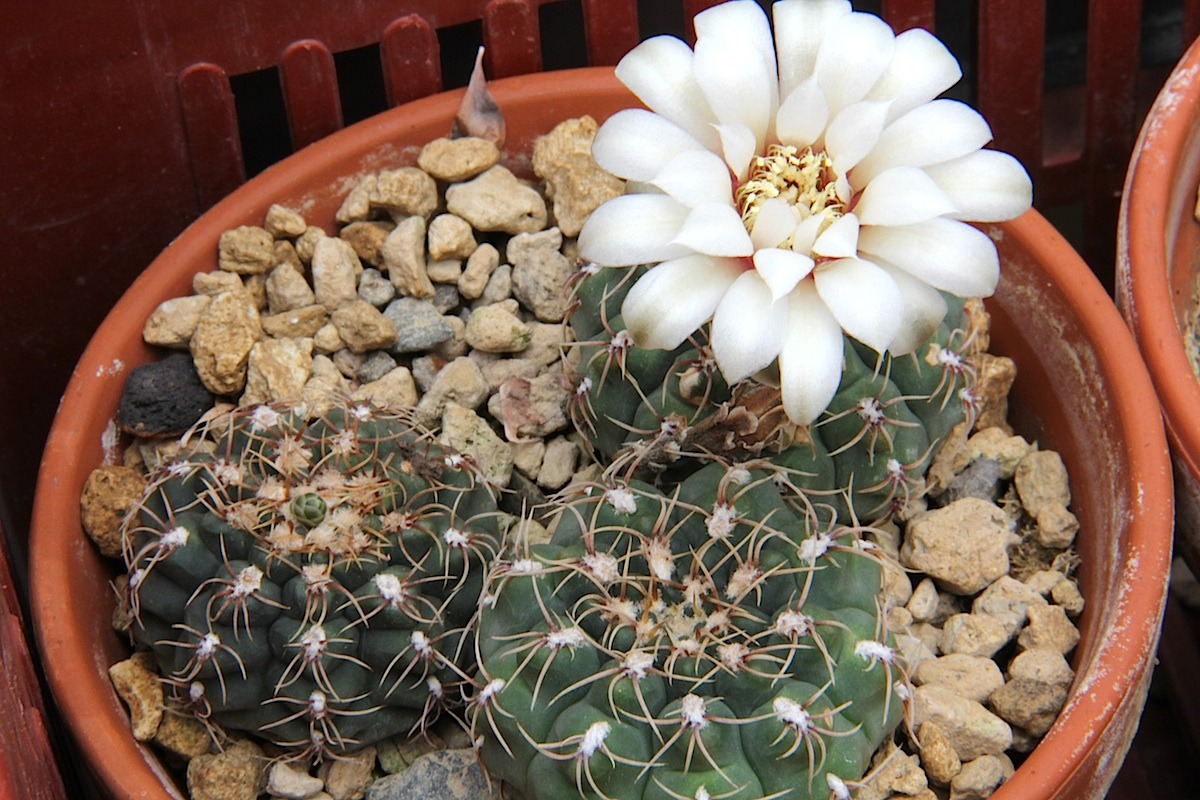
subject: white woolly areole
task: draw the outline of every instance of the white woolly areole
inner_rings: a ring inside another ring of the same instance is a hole
[[[280,423],[281,416],[278,412],[266,405],[260,405],[251,413],[251,424],[253,429],[259,431],[265,430],[276,427]]]
[[[172,464],[167,467],[167,475],[173,477],[181,477],[189,474],[196,466],[195,462],[186,461],[181,461]]]
[[[604,499],[608,502],[618,511],[625,514],[631,514],[636,513],[637,509],[636,497],[632,491],[627,488],[621,487],[615,487],[606,491]]]
[[[607,553],[599,552],[587,554],[581,558],[581,564],[599,581],[606,584],[616,581],[620,575],[616,559]]]
[[[896,681],[893,685],[893,689],[896,695],[903,701],[907,702],[912,697],[912,693],[907,684],[901,681]]]
[[[535,559],[519,559],[513,562],[509,567],[509,572],[514,574],[525,575],[537,574],[541,569],[541,564]]]
[[[608,347],[611,350],[623,350],[628,348],[634,344],[633,339],[629,331],[624,329],[614,334]]]
[[[301,567],[301,574],[308,594],[324,594],[328,589],[331,579],[329,566],[322,564],[311,564]]]
[[[182,526],[177,526],[163,533],[160,538],[159,542],[160,546],[170,549],[172,549],[186,545],[190,535],[188,529]]]
[[[729,484],[736,486],[742,486],[748,484],[751,479],[751,472],[743,466],[736,466],[729,469],[726,473],[726,478]]]
[[[636,650],[628,653],[624,659],[622,666],[623,672],[631,678],[638,679],[643,678],[653,666],[655,660],[653,656],[645,651]]]
[[[716,539],[724,539],[731,534],[735,526],[734,519],[736,513],[730,504],[719,503],[714,506],[712,514],[706,522],[707,531],[710,537]]]
[[[708,723],[704,699],[694,694],[689,693],[681,699],[680,714],[684,726],[701,729],[706,727]]]
[[[781,635],[789,637],[797,637],[811,634],[815,628],[813,618],[794,610],[788,610],[779,615],[775,625],[775,631]]]
[[[726,598],[731,600],[741,597],[755,586],[762,576],[761,570],[754,562],[746,562],[738,567],[729,577],[724,594]]]
[[[833,545],[835,541],[827,534],[817,534],[802,541],[799,548],[799,554],[802,560],[812,563],[822,556],[826,554]]]
[[[777,697],[773,702],[773,709],[778,719],[785,724],[791,727],[801,734],[806,733],[811,729],[812,723],[811,715],[804,709],[802,705],[786,697]]]
[[[489,702],[505,687],[506,683],[502,678],[495,678],[485,685],[480,692],[478,699],[479,703],[485,703]]]
[[[740,671],[744,665],[750,653],[749,648],[743,643],[738,642],[736,643],[722,644],[717,647],[717,651],[718,657],[723,665],[732,672]]]
[[[198,657],[202,660],[209,658],[214,654],[221,644],[219,636],[213,632],[208,632],[201,637],[196,648]]]
[[[327,635],[322,625],[314,625],[300,640],[302,651],[306,660],[313,661],[321,657],[324,653],[327,647],[328,641]]]
[[[611,731],[610,724],[601,720],[592,724],[585,732],[579,745],[578,754],[585,759],[590,757],[601,747]]]
[[[261,588],[263,576],[261,569],[253,565],[248,565],[239,572],[234,582],[231,590],[234,597],[245,597],[251,595]]]
[[[355,406],[351,410],[351,414],[362,423],[371,419],[373,415],[373,411],[370,406],[364,404],[360,404]]]
[[[836,800],[850,800],[851,796],[849,789],[844,781],[833,773],[826,773],[826,782]]]
[[[449,527],[443,535],[443,539],[446,544],[452,547],[462,548],[469,544],[469,536],[456,528]]]
[[[205,686],[199,681],[193,681],[188,688],[188,692],[189,700],[194,703],[201,701],[205,695]]]
[[[593,383],[591,379],[585,376],[576,388],[574,393],[576,397],[581,397],[587,395],[593,387]]]
[[[668,542],[664,539],[654,538],[644,543],[645,557],[652,573],[660,580],[669,582],[675,571],[675,566],[672,553]]]
[[[444,695],[443,683],[435,676],[431,676],[427,678],[426,682],[430,695],[436,698],[441,699]]]
[[[583,645],[586,640],[584,633],[578,627],[573,627],[557,631],[550,631],[545,637],[545,644],[554,649],[560,649],[564,647],[572,649]]]
[[[211,465],[210,469],[217,480],[222,483],[231,484],[239,484],[243,482],[244,476],[244,471],[240,464],[232,463],[222,460],[220,460]]]
[[[693,800],[711,800],[711,795],[703,784],[702,786],[698,787],[693,796]]]
[[[327,698],[324,692],[320,690],[315,690],[310,694],[308,708],[310,716],[317,717],[323,716],[327,708]]]
[[[423,632],[419,630],[414,630],[410,637],[410,642],[414,650],[419,655],[425,658],[430,657],[434,651],[428,636]]]
[[[400,606],[409,594],[402,581],[396,575],[384,573],[376,575],[373,579],[381,598],[393,606]]]
[[[860,640],[855,647],[855,654],[864,659],[870,661],[878,661],[889,664],[895,663],[895,651],[883,643],[873,640]]]
[[[268,477],[263,480],[256,490],[255,494],[258,499],[264,500],[270,502],[283,502],[287,500],[288,496],[288,491],[284,484],[276,478]]]

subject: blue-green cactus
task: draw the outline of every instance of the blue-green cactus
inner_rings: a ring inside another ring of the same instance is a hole
[[[223,728],[257,733],[297,753],[322,757],[427,725],[449,701],[457,699],[471,669],[472,625],[484,577],[500,544],[493,493],[463,461],[407,416],[363,405],[339,406],[319,419],[308,419],[304,407],[269,405],[216,417],[186,437],[179,455],[152,475],[148,490],[126,526],[125,544],[133,638],[154,651],[162,673],[183,705],[191,708],[216,732]]]
[[[884,627],[879,597],[881,565],[856,528],[823,526],[811,503],[794,489],[794,471],[763,460],[736,465],[711,462],[667,493],[642,483],[589,486],[564,502],[550,543],[519,547],[496,566],[487,585],[477,644],[480,672],[473,710],[484,765],[519,797],[696,798],[822,797],[828,793],[827,775],[855,781],[902,715],[907,684]]]

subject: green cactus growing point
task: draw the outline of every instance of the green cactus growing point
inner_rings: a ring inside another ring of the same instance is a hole
[[[495,566],[486,589],[477,642],[480,672],[473,710],[484,765],[521,797],[696,798],[825,797],[828,775],[855,781],[902,716],[908,685],[885,630],[878,598],[881,566],[855,527],[827,528],[792,486],[790,470],[764,460],[740,464],[709,463],[668,493],[638,482],[591,486],[564,504],[552,541],[519,550]]]
[[[349,403],[311,421],[302,406],[267,405],[215,417],[184,438],[179,455],[154,474],[139,507],[128,517],[124,540],[134,640],[151,648],[178,701],[219,735],[222,729],[256,732],[302,756],[323,757],[424,727],[460,696],[471,669],[472,623],[488,566],[500,546],[493,492],[460,456],[446,449],[407,415]]]

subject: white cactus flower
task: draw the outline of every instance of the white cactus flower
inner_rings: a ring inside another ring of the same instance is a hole
[[[981,148],[992,138],[984,118],[962,103],[937,97],[962,77],[957,61],[935,37],[919,28],[895,35],[882,19],[852,10],[848,0],[782,0],[773,6],[774,35],[765,15],[753,0],[733,0],[697,15],[695,51],[674,37],[659,36],[641,43],[618,64],[617,75],[650,109],[624,109],[605,122],[592,151],[599,165],[630,182],[627,193],[597,208],[579,236],[581,258],[608,266],[655,265],[632,287],[621,311],[638,346],[671,350],[711,319],[711,342],[717,363],[731,384],[777,364],[785,411],[796,423],[809,424],[826,408],[840,383],[844,333],[881,352],[910,353],[925,341],[947,311],[941,291],[964,297],[991,295],[999,273],[995,244],[967,221],[990,222],[1014,218],[1030,207],[1030,178],[1012,156]]]

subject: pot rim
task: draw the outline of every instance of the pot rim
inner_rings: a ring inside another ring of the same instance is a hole
[[[64,600],[55,590],[71,577],[64,573],[69,551],[93,545],[83,537],[56,537],[43,532],[65,513],[78,515],[78,495],[60,481],[55,463],[75,461],[82,448],[96,445],[83,439],[89,414],[96,415],[94,398],[112,387],[95,379],[112,366],[109,340],[124,326],[121,319],[146,319],[145,297],[162,297],[171,262],[195,263],[190,255],[212,246],[235,210],[241,221],[260,198],[287,197],[303,182],[292,172],[299,163],[305,176],[321,163],[333,163],[345,149],[379,144],[404,115],[454,111],[463,92],[459,90],[408,103],[334,134],[263,171],[199,218],[151,264],[107,315],[75,369],[53,425],[40,471],[31,532],[32,606],[43,662],[51,688],[75,739],[102,783],[132,795],[146,790],[134,780],[159,767],[151,758],[136,766],[109,761],[108,736],[129,734],[126,721],[118,731],[111,720],[112,689],[90,666],[101,659],[78,637],[63,634]],[[1125,607],[1117,629],[1098,649],[1098,654],[1123,665],[1116,670],[1106,661],[1103,673],[1082,692],[1078,680],[1064,714],[997,797],[1050,797],[1076,773],[1099,744],[1108,722],[1144,682],[1158,636],[1169,562],[1172,509],[1169,460],[1160,420],[1144,411],[1154,394],[1133,339],[1098,282],[1070,246],[1039,213],[1031,211],[1015,221],[999,224],[1004,236],[1015,238],[1046,265],[1047,278],[1080,313],[1080,326],[1094,345],[1102,372],[1116,384],[1112,403],[1128,446],[1129,472],[1120,479],[1136,502],[1129,524],[1129,548],[1133,555],[1116,600]],[[571,95],[628,93],[614,78],[612,68],[589,68],[493,81],[489,86],[500,106],[514,96],[552,99],[567,86]],[[88,675],[77,674],[81,664],[89,665]],[[99,664],[98,674],[105,675],[108,664]],[[162,797],[174,793],[165,782]]]
[[[1200,480],[1200,425],[1194,421],[1195,410],[1200,408],[1200,387],[1187,356],[1175,311],[1169,275],[1168,229],[1171,225],[1171,194],[1175,167],[1183,157],[1190,131],[1200,120],[1200,39],[1185,52],[1158,95],[1142,127],[1132,155],[1123,190],[1118,226],[1117,269],[1117,295],[1123,316],[1132,329],[1158,395],[1175,458],[1184,465],[1194,480]]]

